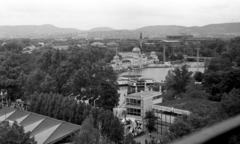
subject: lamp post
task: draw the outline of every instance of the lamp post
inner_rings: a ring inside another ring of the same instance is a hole
[[[97,101],[100,97],[99,95],[94,101],[94,107],[95,105],[96,99]]]
[[[89,100],[93,98],[92,96],[91,98],[90,98],[86,100],[87,102],[87,104],[89,104]]]
[[[72,96],[73,94],[72,92],[69,96],[68,94],[68,97]]]
[[[163,46],[163,64],[164,64],[166,59],[165,58],[166,45],[165,43]]]
[[[83,102],[83,98],[87,97],[85,96],[84,96],[79,100],[82,102]]]
[[[77,99],[80,95],[79,93],[77,96],[76,95],[74,99],[77,100]]]

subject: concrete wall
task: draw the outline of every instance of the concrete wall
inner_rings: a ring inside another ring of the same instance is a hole
[[[145,112],[147,111],[151,111],[152,109],[153,102],[152,97],[147,97],[149,98],[144,98],[143,101],[143,107],[144,111],[143,115],[145,118]]]

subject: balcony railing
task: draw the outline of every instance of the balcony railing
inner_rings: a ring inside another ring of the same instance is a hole
[[[141,107],[141,104],[131,103],[126,103],[126,105],[131,106],[136,106]]]
[[[196,132],[187,136],[182,139],[177,140],[170,144],[216,144],[227,144],[229,140],[230,136],[231,136],[237,132],[239,133],[240,129],[240,115],[237,116],[222,122],[214,125],[208,128],[206,128],[198,132]]]

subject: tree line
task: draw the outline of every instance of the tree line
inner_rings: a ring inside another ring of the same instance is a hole
[[[7,99],[14,101],[17,99],[21,99],[25,101],[29,101],[29,110],[36,113],[73,123],[81,125],[86,118],[93,117],[94,123],[94,128],[99,130],[100,134],[109,141],[119,142],[123,140],[123,126],[117,118],[113,116],[112,109],[117,105],[119,100],[118,87],[116,82],[117,78],[117,74],[113,71],[112,67],[108,64],[112,59],[115,54],[114,50],[103,48],[82,48],[75,46],[71,46],[66,50],[62,50],[54,49],[50,46],[43,47],[32,50],[31,53],[23,53],[23,49],[25,45],[22,41],[13,40],[0,47],[0,89],[6,91],[7,91]],[[90,105],[80,102],[78,103],[73,97],[79,94],[79,98],[91,99],[92,100]],[[96,103],[97,108],[91,106],[96,98],[99,98]],[[83,128],[80,132],[86,131]]]
[[[20,98],[23,100],[29,100],[31,95],[35,92],[42,93],[57,93],[66,96],[71,94],[85,96],[94,99],[100,95],[99,105],[113,108],[118,102],[119,96],[117,92],[118,88],[116,82],[117,78],[117,74],[113,71],[112,67],[108,65],[115,53],[115,51],[104,48],[99,49],[93,48],[81,48],[74,46],[70,46],[70,48],[66,50],[60,50],[49,47],[38,48],[29,53],[22,53],[23,45],[21,41],[12,41],[0,47],[0,71],[1,75],[0,88],[6,90],[8,93],[8,97],[13,101]]]

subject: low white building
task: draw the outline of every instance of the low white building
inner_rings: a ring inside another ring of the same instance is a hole
[[[154,51],[152,51],[150,55],[150,57],[154,58],[153,59],[153,63],[155,64],[159,63],[159,61],[158,57]]]
[[[220,107],[220,103],[203,99],[193,98],[185,98],[177,100],[176,100],[164,102],[162,103],[156,103],[152,105],[152,110],[153,110],[156,117],[158,117],[158,120],[156,128],[157,128],[158,132],[162,132],[164,128],[165,130],[168,129],[169,125],[173,123],[175,119],[176,116],[181,115],[189,115],[191,112],[191,103],[195,101],[200,103],[201,102],[205,104],[214,108],[216,108]]]

